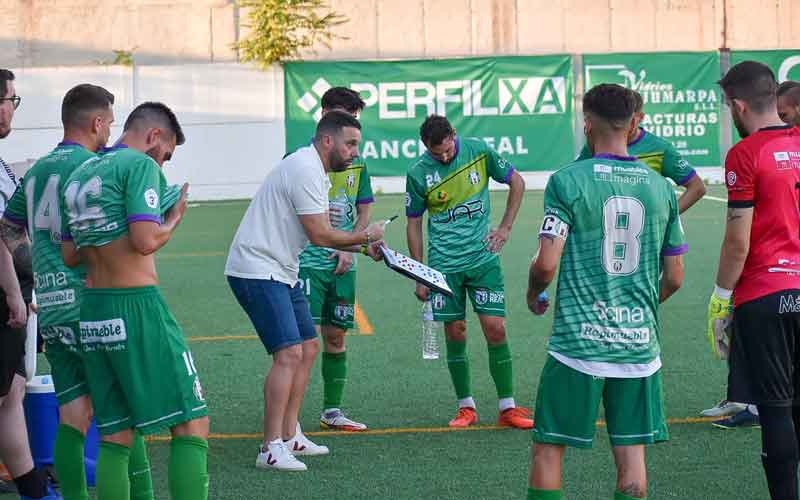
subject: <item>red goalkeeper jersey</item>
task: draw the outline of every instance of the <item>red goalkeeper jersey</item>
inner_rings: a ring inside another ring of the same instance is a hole
[[[782,290],[791,289],[800,289],[800,128],[788,126],[763,128],[737,143],[727,154],[725,165],[725,178],[728,191],[728,206],[732,208],[754,208],[749,251],[742,274],[735,288],[734,299],[736,306]]]

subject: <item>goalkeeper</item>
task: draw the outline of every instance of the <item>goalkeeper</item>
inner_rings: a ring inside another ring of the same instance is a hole
[[[720,355],[721,331],[728,313],[731,295],[735,293],[729,363],[728,400],[757,405],[762,429],[762,461],[772,499],[798,499],[798,470],[800,411],[799,377],[800,293],[800,223],[798,208],[800,172],[796,167],[800,152],[800,129],[782,123],[776,108],[776,82],[772,71],[761,63],[745,61],[731,68],[719,82],[741,139],[728,153],[725,162],[728,203],[727,219],[715,288],[709,304],[708,333],[713,351]]]

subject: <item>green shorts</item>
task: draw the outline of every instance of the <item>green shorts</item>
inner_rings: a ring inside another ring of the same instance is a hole
[[[180,328],[167,307],[156,286],[135,288],[109,289],[86,289],[82,298],[80,325],[80,341],[99,433],[106,435],[133,428],[146,435],[207,415],[208,411],[193,358],[185,342]]]
[[[447,322],[465,319],[466,307],[465,295],[469,296],[474,311],[479,315],[505,317],[505,301],[503,276],[498,258],[469,270],[458,272],[450,272],[445,275],[447,282],[453,293],[453,297],[447,297],[440,293],[432,292],[431,298],[435,320]]]
[[[89,394],[89,388],[82,354],[79,349],[77,341],[79,330],[78,321],[66,324],[41,327],[40,332],[45,342],[45,355],[50,365],[56,396],[60,407],[82,396]]]
[[[600,400],[604,404],[607,427],[612,446],[622,446],[648,444],[669,440],[669,436],[663,409],[660,371],[646,378],[605,378],[584,374],[548,356],[541,377],[537,395],[533,433],[533,441],[543,443],[565,445],[580,448],[591,448],[596,428]]]
[[[312,317],[316,325],[331,325],[346,330],[354,327],[354,314],[356,271],[351,271],[341,275],[336,275],[331,271],[304,268],[300,268],[299,279],[309,302]]]

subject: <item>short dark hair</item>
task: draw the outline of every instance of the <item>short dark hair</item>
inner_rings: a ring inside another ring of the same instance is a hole
[[[787,80],[778,85],[776,93],[778,97],[785,95],[791,91],[796,88],[800,88],[800,82],[797,81]]]
[[[107,109],[114,104],[114,96],[109,91],[102,87],[90,84],[80,84],[70,89],[66,94],[62,102],[61,115],[62,124],[66,128],[80,126],[84,123],[87,114],[97,111]]]
[[[757,113],[765,111],[767,107],[774,104],[776,99],[777,83],[773,72],[767,65],[754,61],[743,61],[733,66],[718,83],[729,99],[737,99],[745,102]]]
[[[331,135],[336,134],[342,129],[346,127],[352,127],[361,130],[361,123],[354,117],[352,115],[342,111],[334,110],[323,115],[317,125],[315,139],[319,139],[324,135]]]
[[[7,82],[15,80],[15,75],[11,70],[5,69],[0,69],[0,97],[4,97],[8,91],[8,84]]]
[[[127,131],[131,128],[144,125],[169,130],[175,135],[176,141],[176,145],[181,145],[185,143],[185,137],[177,118],[172,110],[167,106],[160,102],[144,102],[136,107],[127,118],[123,130]]]
[[[607,121],[612,128],[618,130],[627,126],[636,108],[636,99],[633,92],[618,84],[609,84],[605,83],[597,85],[589,90],[583,97],[583,111],[598,117],[603,120]]]
[[[629,89],[633,97],[634,101],[634,112],[642,112],[644,104],[643,96],[637,90]]]
[[[432,114],[427,117],[420,127],[420,137],[423,143],[428,147],[434,147],[440,145],[447,138],[455,134],[454,129],[446,117],[440,115]]]
[[[349,113],[354,114],[363,110],[366,104],[361,98],[358,92],[346,87],[332,87],[326,91],[322,97],[321,105],[324,110],[334,110],[338,108],[343,109]]]

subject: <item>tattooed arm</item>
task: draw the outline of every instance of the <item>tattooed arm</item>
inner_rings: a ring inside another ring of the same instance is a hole
[[[751,229],[754,209],[750,207],[745,208],[729,207],[727,211],[727,217],[725,234],[720,254],[720,259],[716,283],[719,287],[730,290],[734,289],[739,279],[749,252]]]
[[[27,273],[31,273],[30,245],[24,229],[4,220],[0,220],[0,237],[5,243],[0,246],[0,287],[4,292],[9,311],[8,325],[14,328],[20,328],[24,326],[27,320],[27,308],[23,299],[17,274],[20,265],[27,269]],[[22,273],[26,272],[23,268]]]

